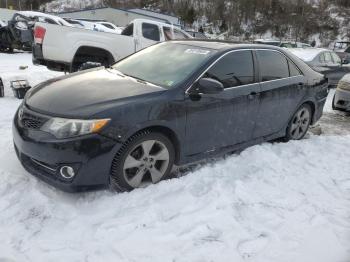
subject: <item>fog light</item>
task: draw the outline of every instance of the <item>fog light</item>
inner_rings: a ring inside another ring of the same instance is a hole
[[[64,166],[60,168],[60,173],[63,178],[67,179],[71,179],[75,176],[75,172],[73,168],[69,166]]]

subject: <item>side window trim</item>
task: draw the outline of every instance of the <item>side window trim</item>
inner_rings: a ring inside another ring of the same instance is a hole
[[[236,49],[238,50],[233,50],[229,51],[224,54],[223,54],[208,66],[196,80],[191,83],[189,87],[186,89],[185,94],[188,94],[190,89],[192,89],[193,85],[200,79],[218,62],[225,56],[234,52],[245,51],[249,51],[252,53],[252,57],[254,74],[254,79],[255,83],[252,83],[238,86],[232,87],[228,87],[223,90],[224,93],[226,91],[224,90],[229,90],[235,88],[241,88],[241,87],[253,85],[260,84],[258,80],[257,78],[256,80],[256,68],[255,63],[256,63],[254,55],[254,49]]]
[[[286,57],[287,59],[289,71],[289,77],[303,76],[303,74],[297,65],[290,59]],[[299,73],[299,75],[293,76],[291,76],[291,73],[290,64],[293,64],[295,68],[296,68]]]
[[[257,56],[256,51],[263,50],[272,51],[277,52],[281,54],[286,58],[288,66],[288,70],[289,69],[289,65],[288,60],[292,60],[283,53],[277,50],[269,49],[239,49],[235,50],[232,50],[222,55],[209,65],[196,80],[191,83],[189,87],[186,89],[185,94],[189,93],[190,89],[192,89],[194,84],[205,75],[205,73],[209,70],[220,60],[225,56],[231,53],[241,51],[251,51],[252,53],[253,62],[254,78],[255,83],[252,83],[238,86],[225,88],[223,91],[228,90],[235,88],[240,88],[246,86],[254,85],[259,84],[283,80],[296,77],[304,76],[304,75],[297,65],[295,65],[294,61],[293,63],[296,67],[300,73],[300,75],[296,76],[289,76],[285,78],[278,79],[266,81],[262,82],[261,79],[260,73],[260,69],[258,65],[258,60]]]
[[[255,77],[255,66],[254,55],[252,51],[253,50],[247,49],[241,49],[239,50],[231,50],[233,51],[240,52],[245,51],[249,51],[251,53],[253,68],[253,77],[254,83],[244,84],[236,86],[231,86],[225,87],[223,91],[228,90],[235,88],[240,88],[246,86],[254,85],[259,83]],[[216,61],[214,62],[213,67],[216,64],[227,55],[228,55],[232,52],[227,52],[226,54]],[[207,72],[211,69],[209,69],[205,72]]]
[[[301,76],[305,76],[304,75],[298,66],[288,57],[283,53],[277,50],[269,49],[256,49],[253,51],[258,51],[262,50],[265,51],[269,51],[276,52],[284,56],[287,62],[288,67],[289,75],[288,77],[266,81],[262,81],[260,71],[260,67],[259,70],[259,74],[258,76],[259,78],[257,82],[260,83],[266,83],[276,81],[284,80],[290,78]],[[294,76],[290,76],[290,70],[289,61],[293,63],[298,70],[300,74],[301,75]],[[256,53],[257,64],[258,62],[258,58]]]

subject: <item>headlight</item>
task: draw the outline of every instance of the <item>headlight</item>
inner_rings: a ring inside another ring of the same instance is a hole
[[[41,128],[41,130],[52,134],[57,138],[67,138],[99,132],[111,119],[89,120],[66,119],[62,118],[52,118],[45,123]]]
[[[350,83],[343,81],[339,81],[338,86],[336,86],[340,89],[341,89],[349,91],[350,89]]]

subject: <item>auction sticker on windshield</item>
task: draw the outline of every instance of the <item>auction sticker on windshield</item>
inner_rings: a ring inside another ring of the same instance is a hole
[[[206,55],[210,53],[210,51],[209,50],[199,49],[187,49],[186,48],[185,53],[193,54]]]

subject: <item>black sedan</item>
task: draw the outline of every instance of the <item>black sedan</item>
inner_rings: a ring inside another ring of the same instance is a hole
[[[282,138],[299,140],[303,138],[311,124],[315,123],[321,116],[328,92],[326,79],[287,51],[278,47],[257,45],[241,45],[217,42],[192,40],[161,43],[143,50],[119,62],[110,68],[96,68],[47,81],[31,89],[14,117],[13,128],[14,143],[19,160],[30,173],[53,185],[70,192],[111,186],[120,191],[128,191],[167,178],[174,164],[181,165],[233,151],[266,141]]]

